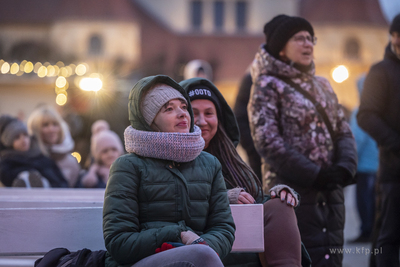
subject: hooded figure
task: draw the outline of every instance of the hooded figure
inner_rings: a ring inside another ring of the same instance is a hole
[[[139,261],[150,261],[158,256],[154,252],[162,250],[167,242],[190,244],[201,242],[208,244],[213,251],[211,257],[203,257],[205,264],[215,256],[215,252],[223,259],[230,251],[233,243],[235,228],[226,195],[226,189],[218,160],[206,152],[202,152],[204,145],[200,129],[193,124],[193,115],[188,96],[179,84],[167,76],[159,75],[141,79],[132,89],[129,96],[129,119],[131,124],[125,131],[125,148],[129,153],[118,158],[112,165],[105,195],[103,214],[103,232],[107,251],[106,266],[131,265]],[[191,121],[186,126],[187,132],[178,132],[156,131],[154,122],[158,120],[158,113],[169,110],[169,103],[177,99],[187,111]],[[198,252],[186,254],[186,257],[194,257]],[[178,252],[182,248],[173,248],[171,252]],[[193,248],[190,246],[183,246],[185,250]],[[195,237],[188,240],[187,234]]]

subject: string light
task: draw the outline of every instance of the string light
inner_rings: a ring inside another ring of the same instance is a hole
[[[10,63],[0,58],[0,74],[10,74],[20,76],[34,72],[39,78],[58,76],[55,82],[55,91],[57,95],[56,99],[56,103],[61,106],[66,104],[68,95],[66,91],[69,86],[67,79],[66,78],[76,74],[77,76],[74,80],[75,84],[83,90],[88,91],[98,91],[103,87],[102,75],[97,73],[93,73],[87,76],[89,69],[89,65],[83,62],[77,65],[73,64],[65,65],[62,61],[58,61],[54,66],[48,62],[43,63],[39,62],[34,63],[26,60],[21,61],[21,63]]]
[[[17,74],[19,70],[19,65],[17,63],[13,63],[10,68],[10,73],[13,74]]]
[[[343,65],[341,65],[337,67],[332,71],[332,77],[336,83],[341,83],[346,80],[349,76],[349,74],[348,69]]]
[[[32,62],[27,62],[24,67],[24,72],[27,73],[31,73],[33,71],[34,67]]]
[[[6,63],[3,63],[1,69],[1,73],[4,74],[8,73],[10,69],[10,66],[8,62],[4,62]]]
[[[60,105],[61,106],[65,105],[67,101],[67,96],[65,94],[61,93],[62,94],[58,94],[56,98],[56,104]]]

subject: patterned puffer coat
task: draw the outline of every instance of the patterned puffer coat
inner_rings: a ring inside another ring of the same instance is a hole
[[[302,204],[296,211],[302,240],[311,256],[314,266],[341,266],[342,255],[333,251],[343,246],[344,211],[344,199],[342,186],[338,185],[333,191],[320,191],[313,184],[321,168],[325,168],[335,164],[344,168],[354,176],[357,163],[355,141],[340,105],[334,92],[326,79],[314,75],[315,69],[313,63],[307,71],[302,71],[271,56],[262,46],[253,61],[252,68],[253,86],[248,107],[249,118],[252,135],[258,153],[262,156],[264,163],[269,165],[269,172],[265,175],[270,187],[280,183],[287,184],[296,190],[301,196]],[[323,120],[312,103],[294,88],[286,83],[289,79],[310,93],[321,105],[327,113],[335,134],[334,141]]]

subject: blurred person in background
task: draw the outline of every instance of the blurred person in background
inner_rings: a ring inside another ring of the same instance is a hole
[[[271,186],[283,183],[295,189],[301,196],[301,205],[296,209],[296,213],[302,241],[311,257],[313,266],[342,266],[343,254],[332,252],[332,249],[343,249],[344,240],[343,235],[345,212],[343,187],[354,182],[357,160],[355,141],[336,96],[328,81],[321,77],[315,76],[315,67],[313,61],[313,52],[316,39],[312,25],[305,18],[283,15],[277,15],[263,27],[267,42],[261,46],[253,62],[251,70],[253,84],[248,107],[250,126],[256,149],[270,167],[268,180]]]
[[[376,266],[381,267],[399,266],[400,230],[400,193],[399,195],[400,187],[400,13],[393,20],[389,28],[390,40],[385,50],[384,59],[371,67],[367,75],[364,85],[364,89],[361,95],[360,107],[357,116],[358,125],[369,134],[378,143],[379,151],[378,188],[380,197],[380,205],[378,208],[380,214],[376,222],[379,231],[377,239],[372,248],[380,250],[375,257],[371,256],[372,261],[376,257]]]
[[[119,137],[116,133],[105,128],[105,129],[99,131],[95,131],[95,134],[91,138],[91,154],[93,158],[93,162],[90,166],[88,172],[84,175],[82,177],[80,182],[82,187],[89,188],[106,188],[107,180],[108,182],[110,168],[112,164],[118,157],[122,155],[124,151],[122,143]]]
[[[102,119],[99,119],[92,123],[90,130],[91,132],[90,141],[90,145],[89,150],[91,149],[91,146],[93,142],[94,136],[98,133],[104,130],[110,130],[110,126],[108,122]],[[88,169],[94,163],[94,159],[92,153],[91,155],[91,151],[89,151],[88,155],[84,164],[84,168]]]
[[[370,242],[372,239],[372,232],[375,215],[375,183],[379,160],[378,157],[378,148],[376,142],[363,130],[359,126],[357,122],[356,116],[358,112],[358,108],[355,108],[351,115],[350,122],[350,126],[356,142],[358,159],[358,163],[356,175],[357,184],[356,185],[356,198],[357,208],[361,222],[360,229],[360,235],[355,239],[350,242],[357,243]],[[365,73],[357,80],[357,86],[359,94],[361,95],[365,78]]]
[[[34,145],[37,145],[42,154],[53,160],[57,165],[61,171],[64,177],[68,182],[69,187],[75,187],[78,181],[80,171],[80,167],[76,159],[71,154],[74,148],[74,142],[69,131],[67,124],[61,117],[57,111],[48,106],[40,106],[32,112],[28,119],[28,131],[33,137]]]
[[[42,154],[39,149],[31,148],[31,140],[26,127],[24,123],[18,119],[7,115],[0,116],[0,143],[3,148],[0,152],[0,180],[3,185],[9,187],[68,187],[68,183],[64,178],[58,167],[53,161]]]
[[[211,65],[206,61],[205,60],[195,59],[197,60],[192,60],[185,65],[183,77],[185,80],[188,79],[198,77],[205,78],[211,81],[213,80],[213,73]]]
[[[240,84],[234,108],[233,110],[237,120],[240,132],[240,144],[246,152],[248,160],[249,165],[260,180],[263,184],[262,173],[262,169],[261,158],[256,149],[253,142],[249,125],[249,121],[247,109],[248,101],[249,103],[250,92],[252,85],[252,80],[250,70],[247,70],[240,83]]]

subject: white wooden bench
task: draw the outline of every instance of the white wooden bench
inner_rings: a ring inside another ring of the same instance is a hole
[[[33,266],[34,260],[53,248],[60,247],[68,248],[71,252],[84,248],[88,248],[92,250],[105,250],[102,228],[102,214],[104,190],[88,189],[20,189],[0,188],[0,266]],[[231,252],[264,252],[263,217],[263,207],[259,204],[252,205],[231,205],[231,210],[236,226],[235,241]]]

